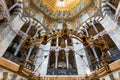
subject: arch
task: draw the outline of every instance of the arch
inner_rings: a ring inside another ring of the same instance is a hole
[[[28,17],[24,17],[20,19],[23,19],[21,20],[25,22],[25,24],[28,23],[32,23],[32,24],[35,28],[39,28],[40,32],[41,30],[40,34],[44,34],[43,33],[47,32],[45,28],[42,24],[43,23],[41,23],[37,20],[34,18]]]
[[[76,29],[77,33],[79,30],[86,28],[84,26],[90,23],[96,21],[94,22],[99,22],[103,20],[104,18],[100,15],[94,15],[96,16],[92,16],[89,18],[83,23],[78,27]]]
[[[7,0],[6,2],[8,2],[8,4],[7,5],[9,9],[12,5],[13,9],[11,9],[10,13],[11,11],[11,15],[20,15],[18,16],[22,17],[23,11],[23,0],[10,0],[13,2],[11,3],[15,3],[10,6],[8,6],[9,3]]]
[[[19,58],[21,58],[23,52],[21,48],[22,44],[22,35],[21,37],[17,35],[9,46],[4,55],[2,56],[9,59],[14,62],[18,64],[19,64]],[[45,31],[42,25],[36,20],[32,18],[27,17],[23,17],[22,19],[24,22],[24,24],[21,29],[23,30],[23,27],[25,29],[24,27],[27,27],[25,28],[27,29],[23,31],[26,32],[27,30],[31,25],[31,27],[26,34],[32,35],[33,38],[37,37],[36,36],[36,32],[38,35],[42,35]],[[11,59],[8,57],[11,56],[12,58]],[[37,31],[38,29],[38,33]],[[12,49],[12,53],[11,51]],[[8,56],[6,55],[10,55]],[[32,30],[33,29],[35,30]],[[18,40],[15,40],[16,39]]]
[[[102,0],[102,4],[101,5],[102,9],[102,13],[105,18],[106,14],[110,13],[115,14],[115,12],[107,3],[107,1],[112,4],[117,8],[119,1],[120,0],[108,0],[110,1],[106,0]]]

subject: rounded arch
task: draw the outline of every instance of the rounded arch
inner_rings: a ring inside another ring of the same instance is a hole
[[[99,22],[103,20],[104,18],[102,16],[98,15],[97,16],[93,16],[88,19],[78,27],[77,26],[76,30],[78,33],[82,30],[84,30],[87,26],[86,25],[90,24],[92,22]],[[85,26],[86,26],[86,27],[85,28]]]
[[[6,3],[8,8],[11,15],[20,15],[18,16],[22,17],[23,11],[23,0],[4,0],[8,3]]]
[[[23,22],[24,20],[24,24],[29,23],[31,23],[35,28],[39,28],[40,32],[41,35],[45,33],[46,31],[41,23],[35,19],[30,17],[23,17],[21,18]]]
[[[115,10],[112,7],[109,6],[109,4],[110,4],[114,6],[114,8],[117,8],[119,2],[119,0],[102,0],[101,7],[102,7],[102,13],[105,18],[106,14],[110,13],[115,14]],[[108,3],[110,3],[108,4]]]

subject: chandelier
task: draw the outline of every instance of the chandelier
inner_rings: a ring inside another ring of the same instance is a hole
[[[108,62],[106,62],[107,56],[106,58],[105,52],[109,49],[108,46],[108,45],[102,37],[100,35],[99,38],[97,40],[91,39],[93,38],[88,37],[84,34],[81,35],[72,29],[68,29],[67,26],[68,25],[64,22],[63,21],[63,26],[61,30],[55,31],[54,31],[51,33],[45,33],[43,36],[39,37],[33,38],[29,35],[26,35],[26,37],[22,45],[23,54],[20,60],[19,73],[23,74],[25,74],[23,75],[28,77],[29,75],[30,79],[34,79],[32,80],[39,78],[40,78],[40,76],[36,76],[34,73],[35,66],[33,65],[34,63],[34,59],[30,59],[29,61],[25,62],[27,55],[27,51],[32,47],[43,45],[45,45],[51,41],[52,40],[57,38],[61,38],[63,40],[60,43],[60,47],[63,48],[67,48],[66,45],[65,40],[66,40],[69,38],[73,39],[71,38],[77,39],[81,44],[82,42],[83,46],[88,46],[92,45],[97,47],[101,49],[102,53],[102,56],[104,59],[103,63],[108,65],[104,65],[105,70],[109,71],[109,69]],[[30,77],[31,75],[33,77]],[[47,57],[46,55],[45,58]],[[81,58],[81,55],[80,56]]]

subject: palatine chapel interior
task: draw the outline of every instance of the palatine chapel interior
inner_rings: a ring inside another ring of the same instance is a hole
[[[0,0],[0,80],[120,80],[120,0]]]

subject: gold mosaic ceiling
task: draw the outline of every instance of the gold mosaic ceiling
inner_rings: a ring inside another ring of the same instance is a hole
[[[41,0],[41,1],[44,5],[48,5],[46,6],[54,12],[59,11],[70,11],[77,5],[81,3],[84,3],[86,1],[84,0]],[[35,1],[36,0],[34,0],[34,1]]]
[[[72,18],[76,16],[76,15],[81,13],[81,11],[85,10],[83,9],[89,6],[93,0],[24,0],[24,3],[28,3],[28,6],[29,10],[32,10],[36,13],[41,13],[46,17],[50,19],[64,19],[62,18],[67,19]]]

